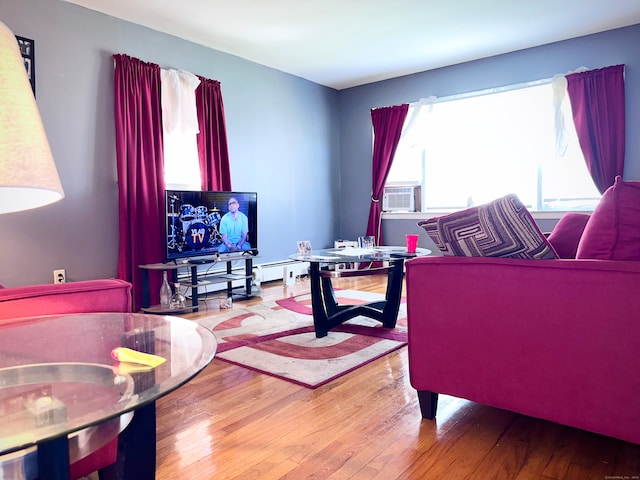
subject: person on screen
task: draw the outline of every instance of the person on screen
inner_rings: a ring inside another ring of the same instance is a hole
[[[220,222],[219,231],[222,237],[222,244],[218,250],[220,253],[251,250],[251,245],[247,242],[248,226],[248,219],[246,215],[239,211],[239,204],[236,198],[230,197],[228,201],[228,207],[229,211],[221,218]]]

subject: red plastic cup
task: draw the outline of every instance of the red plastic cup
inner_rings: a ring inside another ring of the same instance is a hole
[[[407,253],[415,253],[419,236],[418,234],[406,234],[406,239]]]

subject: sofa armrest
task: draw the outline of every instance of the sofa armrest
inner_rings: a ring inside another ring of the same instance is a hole
[[[417,390],[448,394],[478,402],[640,443],[640,412],[635,404],[640,396],[640,330],[637,318],[640,307],[640,262],[592,260],[525,260],[492,258],[430,257],[414,259],[406,263],[409,358],[411,383]]]

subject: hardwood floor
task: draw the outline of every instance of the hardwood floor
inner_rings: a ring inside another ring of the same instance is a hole
[[[409,384],[406,347],[314,390],[215,360],[191,382],[160,400],[157,405],[157,480],[191,479],[485,479],[640,479],[640,446],[452,397],[441,396],[437,420],[421,420],[415,392]],[[234,309],[249,304],[308,292],[308,280],[286,288],[279,282],[263,287],[262,298],[234,302]],[[384,276],[339,279],[337,287],[384,292]],[[198,313],[184,316],[190,318],[214,314],[219,311],[214,299]]]

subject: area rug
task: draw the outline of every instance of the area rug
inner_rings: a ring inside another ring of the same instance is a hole
[[[316,388],[406,345],[406,307],[404,300],[401,305],[396,329],[383,328],[378,321],[359,316],[331,330],[326,337],[318,339],[314,334],[310,293],[273,302],[265,302],[259,305],[238,308],[237,303],[231,311],[198,319],[197,322],[214,333],[218,341],[218,348],[215,358],[251,369],[310,388]],[[383,299],[384,295],[353,290],[336,290],[339,304],[359,304]]]

